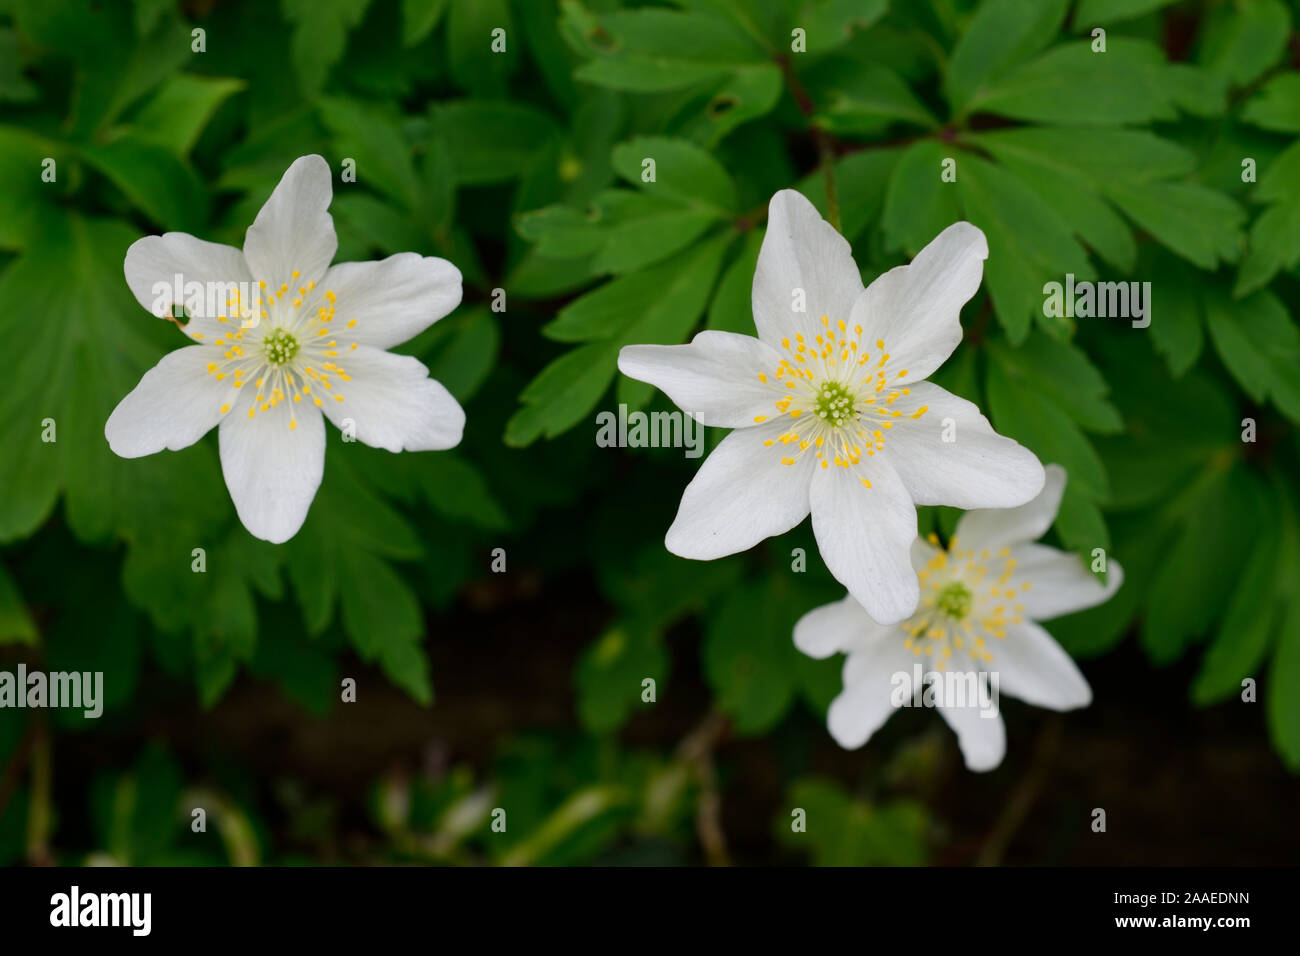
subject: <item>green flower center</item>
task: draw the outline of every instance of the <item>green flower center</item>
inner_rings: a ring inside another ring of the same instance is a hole
[[[821,384],[818,388],[815,406],[815,412],[819,418],[834,426],[839,427],[855,419],[856,415],[854,408],[855,398],[847,388],[837,382],[829,381]]]
[[[963,583],[954,581],[946,585],[938,592],[936,604],[940,612],[950,619],[962,620],[970,613],[972,600],[972,593]]]
[[[274,330],[265,337],[263,341],[264,352],[269,363],[278,366],[283,366],[292,360],[299,351],[300,345],[296,337],[285,329],[281,328]]]

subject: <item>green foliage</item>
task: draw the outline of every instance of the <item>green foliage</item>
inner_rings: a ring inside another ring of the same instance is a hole
[[[582,595],[566,630],[580,640],[554,691],[579,734],[503,735],[494,763],[378,785],[372,824],[386,840],[382,858],[460,863],[683,862],[696,859],[690,819],[705,777],[672,743],[634,752],[620,742],[669,699],[717,716],[736,737],[793,735],[790,804],[809,811],[806,834],[779,813],[773,833],[793,856],[826,865],[924,863],[935,835],[920,803],[852,796],[838,783],[806,776],[843,661],[812,661],[793,649],[790,629],[804,611],[840,596],[805,526],[748,554],[701,564],[669,555],[661,538],[698,463],[669,448],[606,453],[591,442],[597,410],[671,408],[656,390],[616,374],[623,344],[682,344],[702,328],[754,334],[749,295],[771,193],[793,185],[827,213],[830,171],[840,223],[867,281],[910,258],[953,220],[973,221],[991,248],[980,293],[964,310],[964,342],[935,379],[978,404],[997,428],[1070,473],[1053,539],[1089,559],[1098,547],[1124,565],[1126,583],[1111,603],[1048,624],[1074,655],[1101,656],[1129,638],[1158,666],[1193,657],[1192,706],[1234,701],[1254,678],[1274,749],[1300,772],[1300,578],[1300,333],[1300,77],[1286,51],[1296,9],[1278,0],[1202,3],[1161,0],[341,0],[243,4],[21,0],[0,4],[0,330],[10,354],[0,405],[0,651],[55,668],[104,670],[109,717],[131,720],[142,681],[175,683],[210,710],[242,683],[273,685],[311,720],[337,711],[340,677],[374,675],[436,713],[448,691],[431,663],[480,607],[504,600],[487,555],[503,546],[515,576]],[[450,258],[465,275],[465,305],[406,346],[468,409],[463,449],[398,457],[331,437],[324,482],[301,534],[280,548],[252,539],[238,522],[221,479],[214,436],[188,449],[126,462],[110,453],[102,429],[112,407],[179,338],[136,304],[121,278],[125,249],[138,237],[174,229],[235,245],[289,162],[311,151],[358,174],[334,185],[340,261],[411,251]],[[86,806],[104,862],[252,862],[270,856],[257,808],[238,779],[190,788],[175,758],[152,746],[125,771],[97,774]],[[1075,279],[1152,282],[1152,324],[1048,315],[1044,285]],[[0,810],[0,863],[22,858],[33,788],[24,779]],[[221,851],[190,841],[186,803],[197,791],[213,808]],[[20,751],[29,726],[0,710],[0,766]],[[950,532],[955,513],[923,511],[921,524]],[[490,829],[496,806],[510,807],[506,836]],[[1191,34],[1166,47],[1167,17]],[[808,554],[807,571],[790,570],[795,547]],[[206,54],[192,51],[193,29],[206,31]],[[303,812],[326,828],[332,807]],[[57,734],[84,729],[59,716]]]
[[[793,809],[791,819],[777,818],[775,831],[780,841],[790,849],[808,855],[817,866],[917,866],[927,861],[926,836],[928,821],[924,807],[912,801],[901,801],[880,805],[852,798],[832,781],[806,777],[793,785],[788,800]],[[806,815],[800,824],[807,829],[796,830],[793,814],[801,811]]]

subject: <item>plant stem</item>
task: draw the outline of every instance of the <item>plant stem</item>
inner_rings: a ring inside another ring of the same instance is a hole
[[[842,233],[834,171],[835,151],[831,136],[813,120],[816,109],[812,99],[794,71],[791,61],[787,56],[775,58],[783,73],[787,88],[804,118],[810,121],[810,132],[817,148],[819,161],[824,173],[827,207],[827,219],[837,231]]]
[[[976,866],[998,866],[1015,834],[1028,815],[1041,792],[1061,741],[1063,723],[1059,715],[1052,715],[1046,718],[1038,738],[1034,763],[1013,792],[991,833],[975,862]]]
[[[52,744],[48,725],[43,715],[34,718],[34,733],[30,755],[31,780],[29,796],[27,827],[26,854],[28,863],[37,866],[52,865],[53,861],[49,850],[49,837],[51,821],[50,803],[52,784]]]
[[[722,715],[715,712],[710,714],[682,742],[678,749],[679,756],[693,766],[700,792],[696,810],[696,831],[710,866],[730,866],[725,834],[721,822],[721,801],[713,758],[713,751],[729,729],[729,720]]]

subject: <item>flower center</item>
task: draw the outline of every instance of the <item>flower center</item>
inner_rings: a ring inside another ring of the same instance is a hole
[[[300,345],[296,337],[286,329],[280,328],[272,331],[263,340],[263,348],[268,362],[275,366],[282,366],[290,362],[298,353]]]
[[[941,588],[937,595],[935,604],[941,614],[949,619],[960,620],[965,619],[971,610],[972,596],[971,592],[961,581],[954,581]]]
[[[838,428],[857,417],[854,408],[856,400],[852,393],[842,384],[833,381],[823,383],[815,404],[816,413],[819,418]]]
[[[820,319],[824,331],[808,341],[802,333],[780,343],[785,355],[772,375],[759,373],[758,380],[781,395],[775,402],[776,412],[793,420],[789,429],[764,445],[798,446],[781,459],[782,464],[793,465],[811,450],[821,469],[833,465],[847,469],[860,464],[864,453],[868,458],[885,448],[887,434],[899,418],[921,419],[928,406],[906,408],[911,390],[896,383],[909,375],[906,368],[894,370],[883,340],[877,340],[874,355],[862,344],[863,328],[855,325],[851,333],[843,319],[833,324],[825,314]],[[755,417],[755,424],[769,421],[767,414]],[[864,487],[872,487],[867,477],[859,477]],[[806,415],[807,424],[798,421]]]
[[[901,626],[907,635],[903,645],[915,655],[934,659],[934,668],[943,672],[955,652],[964,654],[973,666],[975,662],[990,663],[993,659],[988,639],[1006,639],[1008,625],[1020,624],[1023,620],[1024,604],[1017,601],[1018,594],[1030,589],[1030,582],[1016,575],[1017,563],[1006,547],[994,554],[987,550],[961,549],[955,536],[946,550],[938,550],[918,574],[923,597],[917,612]],[[930,542],[938,547],[938,537],[930,535]]]
[[[317,291],[315,281],[309,281],[293,290],[288,282],[272,289],[262,280],[248,302],[236,292],[227,300],[227,315],[216,316],[222,330],[209,340],[203,332],[186,330],[192,339],[220,350],[207,365],[207,373],[220,382],[228,381],[231,390],[219,410],[223,416],[234,406],[239,389],[250,386],[254,394],[248,405],[249,419],[289,402],[288,430],[297,428],[297,415],[293,408],[305,398],[320,409],[326,400],[345,401],[338,385],[352,381],[351,377],[339,362],[340,355],[358,349],[357,341],[340,342],[336,335],[348,336],[357,323],[350,318],[336,334],[337,298],[332,290]],[[295,269],[290,277],[297,281],[301,274]]]

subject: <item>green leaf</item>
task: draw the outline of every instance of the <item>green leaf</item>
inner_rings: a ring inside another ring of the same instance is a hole
[[[1105,498],[1108,492],[1106,471],[1096,451],[1069,414],[1050,401],[1043,401],[1033,386],[1018,375],[1017,371],[994,360],[988,364],[986,387],[990,411],[998,432],[1019,441],[1037,454],[1041,461],[1060,463],[1069,473],[1069,485],[1094,500]]]
[[[23,64],[17,34],[11,28],[0,28],[0,101],[20,102],[29,102],[38,96],[38,89],[22,75]]]
[[[1275,746],[1292,772],[1300,771],[1300,698],[1287,691],[1300,674],[1300,601],[1293,598],[1285,610],[1282,625],[1274,651],[1267,689],[1267,711],[1270,736]]]
[[[83,147],[81,153],[87,161],[110,179],[152,221],[165,229],[194,232],[207,220],[208,195],[191,169],[168,148],[138,138],[132,134],[124,134],[108,142]]]
[[[1244,214],[1235,202],[1223,194],[1197,184],[1160,182],[1141,185],[1113,182],[1104,189],[1105,194],[1117,204],[1127,216],[1168,248],[1203,269],[1212,270],[1222,261],[1235,261],[1240,254],[1243,241],[1241,230]]]
[[[1249,99],[1242,111],[1242,119],[1262,128],[1279,132],[1300,132],[1300,72],[1284,72],[1274,76]]]
[[[1245,85],[1255,80],[1280,59],[1286,50],[1291,24],[1290,14],[1281,0],[1242,0],[1229,6],[1221,6],[1209,16],[1202,33],[1203,41],[1197,59],[1209,69],[1237,86]]]
[[[774,830],[783,846],[811,855],[813,864],[819,866],[917,866],[926,863],[926,841],[930,824],[924,806],[911,800],[877,804],[850,798],[838,783],[817,778],[804,778],[794,784],[785,802],[790,806],[774,820]],[[802,811],[805,829],[797,830],[791,825],[794,811]]]
[[[421,457],[417,474],[421,490],[432,507],[444,516],[490,530],[501,530],[509,525],[503,508],[493,495],[481,471],[476,467],[453,453],[449,453]]]
[[[340,589],[342,618],[353,644],[364,661],[377,661],[388,678],[424,706],[432,703],[433,695],[427,660],[419,644],[423,631],[423,616],[418,602],[404,580],[385,562],[364,550],[346,550],[338,556],[344,583]]]
[[[1079,127],[1028,127],[973,134],[968,141],[990,154],[1056,211],[1059,217],[1102,256],[1125,272],[1132,271],[1138,253],[1131,230],[1106,197],[1106,186],[1118,182],[1136,186],[1186,174],[1194,168],[1194,155],[1181,147],[1143,131]]]
[[[577,708],[579,718],[584,728],[593,733],[608,733],[619,729],[638,708],[647,709],[654,705],[642,702],[643,682],[647,678],[655,680],[656,694],[661,693],[668,669],[668,658],[658,634],[645,628],[615,625],[583,652],[576,667],[575,684],[578,693]]]
[[[389,197],[418,217],[428,217],[433,209],[413,161],[411,144],[403,133],[398,118],[388,115],[382,106],[338,98],[322,98],[316,112],[331,133],[338,156],[356,160],[356,183]],[[345,182],[335,187],[340,193],[355,188]]]
[[[1195,364],[1204,346],[1203,315],[1204,284],[1199,274],[1174,257],[1163,255],[1154,259],[1151,266],[1152,286],[1163,291],[1159,305],[1153,308],[1150,331],[1155,347],[1164,357],[1171,373],[1176,377],[1184,374]]]
[[[893,250],[902,250],[913,256],[945,228],[961,218],[957,184],[941,181],[944,159],[958,157],[959,151],[933,140],[922,140],[908,147],[898,159],[894,167],[885,196],[881,222],[886,248]]]
[[[958,163],[957,184],[968,220],[983,230],[989,243],[989,256],[985,268],[985,278],[999,320],[1012,342],[1023,340],[1035,318],[1045,322],[1043,290],[1046,281],[1062,281],[1067,273],[1086,280],[1094,275],[1086,254],[1056,212],[1020,181],[997,166],[972,155],[963,155]]]
[[[304,90],[309,94],[317,92],[323,86],[331,68],[342,58],[346,46],[348,33],[362,21],[371,0],[281,0],[281,8],[284,16],[293,26],[289,47],[291,58]]]
[[[1220,608],[1225,604],[1235,585],[1235,575],[1224,572],[1244,565],[1256,542],[1261,510],[1260,492],[1257,480],[1240,466],[1209,471],[1200,483],[1182,496],[1182,523],[1176,526],[1172,543],[1167,547],[1149,591],[1142,643],[1154,661],[1162,665],[1179,657],[1194,640],[1206,636]]]
[[[366,571],[381,563],[375,559],[412,559],[423,553],[419,539],[406,521],[363,481],[344,450],[353,447],[340,442],[326,454],[325,475],[312,507],[300,532],[283,546],[286,568],[309,634],[320,634],[332,620],[334,608],[344,590],[366,586],[348,575],[359,565]],[[345,628],[353,642],[374,651],[377,638],[364,628],[361,610],[369,596],[352,595],[352,615],[345,615]],[[402,616],[407,625],[404,635],[382,635],[384,640],[419,632],[418,606],[408,590],[404,598],[393,598],[392,614]],[[394,592],[406,586],[393,571],[376,571],[387,591]],[[343,512],[351,516],[348,522],[338,522],[334,516]],[[416,607],[414,628],[410,624],[412,607]]]
[[[39,637],[35,624],[15,584],[3,566],[0,564],[0,645],[11,643],[20,643],[35,645]]]
[[[1045,399],[1053,402],[1083,428],[1097,433],[1118,433],[1123,426],[1119,413],[1107,398],[1109,387],[1102,374],[1083,351],[1073,344],[1061,341],[1041,333],[1033,333],[1015,350],[993,341],[988,344],[989,355],[1010,374],[1023,381]]]
[[[550,338],[569,342],[617,338],[621,344],[679,344],[706,308],[724,251],[735,236],[724,235],[706,241],[645,269],[622,276],[582,296],[564,308],[542,331]]]
[[[1231,300],[1219,290],[1212,290],[1205,298],[1206,318],[1212,340],[1225,365],[1245,392],[1257,403],[1269,398],[1286,415],[1294,421],[1300,421],[1300,334],[1282,302],[1272,292],[1260,292],[1241,300]]]
[[[1015,119],[1083,125],[1117,125],[1175,119],[1177,115],[1166,74],[1166,65],[1162,50],[1147,42],[1124,37],[1111,37],[1106,52],[1093,52],[1088,41],[1064,43],[998,79],[967,105],[968,111],[989,112]]]
[[[689,245],[718,220],[717,214],[707,210],[657,206],[653,211],[638,218],[629,219],[609,229],[603,246],[592,259],[593,271],[620,274],[640,269],[659,261]]]
[[[977,100],[998,76],[1042,50],[1058,32],[1069,4],[1064,0],[990,0],[979,6],[966,31],[953,50],[944,81],[945,94],[954,110],[961,110],[973,100]]]
[[[997,130],[973,134],[969,139],[1004,163],[1016,161],[1053,170],[1093,187],[1099,187],[1115,181],[1139,184],[1185,175],[1195,168],[1195,156],[1183,147],[1145,131],[1074,126],[1045,126]]]
[[[1078,552],[1086,562],[1091,562],[1093,549],[1100,548],[1109,551],[1111,544],[1109,530],[1095,498],[1089,490],[1078,484],[1073,485],[1067,484],[1056,519],[1055,526],[1063,542],[1070,550]]]
[[[1169,5],[1176,0],[1080,0],[1072,21],[1075,27],[1099,27],[1109,28],[1111,24],[1133,19]]]
[[[553,206],[520,215],[517,225],[522,236],[536,241],[538,254],[558,258],[590,257],[590,272],[609,272],[617,274],[634,271],[659,261],[691,244],[722,216],[717,210],[620,189],[607,191],[598,196],[587,213],[563,206]]]
[[[838,48],[851,39],[855,32],[866,30],[878,21],[887,11],[887,0],[805,0],[793,22],[806,31],[807,53],[813,55],[822,54]]]
[[[901,154],[901,149],[873,149],[852,154],[837,161],[833,169],[837,184],[842,232],[852,242],[880,220],[892,174]],[[796,186],[822,213],[826,215],[826,179],[823,171],[815,170]]]
[[[752,309],[752,288],[762,236],[757,230],[751,230],[746,236],[740,251],[724,273],[709,309],[707,327],[711,329],[752,336],[757,335]]]
[[[528,445],[540,437],[552,438],[570,429],[592,410],[615,377],[617,346],[609,341],[599,341],[569,351],[548,365],[520,394],[522,406],[506,424],[505,443],[517,448]]]
[[[416,339],[402,346],[399,350],[419,356],[429,368],[431,377],[444,384],[457,400],[464,403],[474,396],[492,371],[500,349],[501,334],[495,315],[489,308],[481,306],[460,312],[440,321]]]
[[[1300,142],[1294,144],[1268,166],[1255,191],[1255,200],[1270,204],[1254,223],[1249,237],[1248,250],[1242,261],[1234,294],[1239,297],[1262,288],[1281,270],[1295,268],[1300,262]]]
[[[575,72],[576,79],[610,88],[632,92],[658,92],[678,89],[721,76],[735,68],[765,60],[765,52],[723,18],[705,12],[682,12],[650,7],[595,15],[575,0],[562,0],[561,32],[573,50],[590,59]]]
[[[44,216],[42,234],[0,275],[0,334],[21,349],[22,361],[15,367],[10,389],[0,396],[0,439],[7,451],[0,459],[0,485],[6,492],[0,508],[0,541],[27,535],[47,517],[61,491],[66,495],[68,523],[82,540],[104,540],[116,533],[133,537],[143,528],[168,528],[187,541],[229,514],[212,449],[203,446],[129,462],[112,455],[102,434],[111,410],[167,348],[187,341],[137,305],[122,279],[122,260],[136,233],[120,224],[55,213]],[[48,316],[48,321],[31,322],[29,315]]]
[[[728,173],[710,153],[689,142],[661,137],[639,137],[614,147],[611,159],[615,171],[625,179],[647,193],[700,204],[725,212],[734,211],[736,206],[735,188]],[[647,182],[648,160],[654,161],[654,179]]]
[[[1219,627],[1202,661],[1200,670],[1192,684],[1191,698],[1198,705],[1203,706],[1221,701],[1239,692],[1244,678],[1258,678],[1257,669],[1264,659],[1276,620],[1274,601],[1279,536],[1274,525],[1266,523],[1234,588]]]
[[[457,2],[451,3],[446,34],[446,54],[451,73],[458,86],[475,96],[493,98],[505,96],[508,78],[518,65],[519,57],[515,42],[516,32],[507,0],[475,0],[471,3]],[[505,31],[505,50],[494,49],[494,33],[498,28]]]
[[[140,140],[155,143],[182,158],[188,156],[201,133],[217,110],[228,98],[244,89],[247,83],[239,78],[201,76],[196,74],[178,73],[168,79],[130,120],[128,126],[135,137]]]
[[[892,70],[879,64],[863,64],[847,57],[830,60],[818,65],[808,80],[811,94],[820,109],[815,121],[834,133],[877,132],[882,126],[882,121],[897,121],[927,128],[938,127],[938,121],[927,107],[911,91],[907,83]]]
[[[0,191],[0,248],[15,250],[24,248],[30,240],[41,232],[43,217],[55,210],[50,206],[60,198],[58,184],[43,182],[41,176],[46,158],[54,161],[56,170],[67,170],[68,148],[18,128],[0,127],[0,174],[7,187]]]
[[[798,612],[780,599],[775,588],[752,583],[734,590],[708,620],[703,651],[704,672],[714,692],[716,706],[732,718],[737,733],[744,735],[762,734],[777,725],[788,711],[795,694],[794,672],[798,655],[791,637]]]
[[[540,111],[528,106],[509,103],[464,100],[439,104],[433,111],[434,123],[447,148],[452,176],[456,182],[465,185],[479,185],[509,180],[526,171],[541,153],[558,135],[553,120]]]
[[[719,82],[704,86],[701,92],[691,100],[691,107],[698,106],[698,112],[692,116],[689,107],[678,116],[679,124],[673,131],[679,136],[702,144],[711,148],[742,124],[766,115],[777,105],[784,87],[784,76],[774,63],[759,63],[751,66],[736,67]]]
[[[448,0],[402,0],[402,46],[407,47],[416,46],[426,38],[436,27],[448,4]]]

